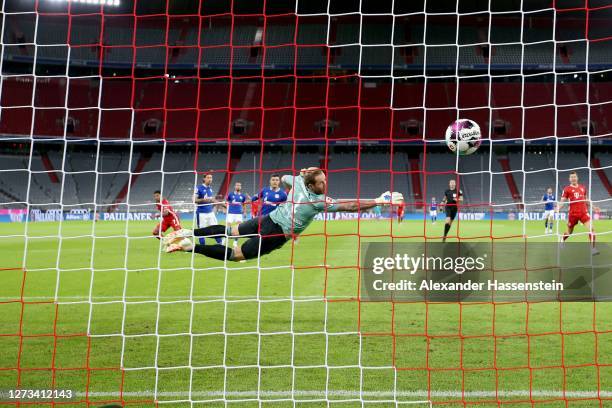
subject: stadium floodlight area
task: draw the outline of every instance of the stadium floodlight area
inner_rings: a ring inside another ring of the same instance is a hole
[[[120,0],[46,0],[44,1],[48,1],[52,3],[64,2],[65,3],[74,3],[86,5],[97,6],[101,5],[104,6],[119,6],[120,4]]]
[[[570,172],[575,170],[602,214],[592,211],[598,242],[610,242],[612,199],[610,144],[612,108],[612,6],[603,1],[414,1],[283,1],[3,0],[0,71],[0,219],[18,221],[0,225],[0,405],[90,406],[117,403],[127,406],[410,406],[604,407],[612,403],[612,307],[606,302],[370,302],[360,294],[360,244],[373,241],[404,242],[441,239],[443,224],[429,221],[430,197],[441,199],[451,177],[465,192],[464,212],[451,231],[450,238],[490,242],[544,240],[554,242],[564,233],[564,220],[555,220],[554,234],[544,235],[541,196],[549,186],[558,198]],[[157,190],[182,212],[183,227],[194,228],[192,194],[205,173],[212,173],[215,192],[225,196],[239,180],[255,195],[273,174],[295,174],[309,165],[326,169],[330,192],[341,198],[371,199],[386,190],[403,192],[406,202],[407,222],[398,223],[393,216],[319,220],[280,250],[246,263],[219,262],[194,254],[165,254],[151,232],[155,226],[152,192]],[[482,129],[483,145],[471,156],[453,155],[444,144],[445,128],[460,117],[475,120]],[[572,239],[586,242],[588,231],[578,229]]]

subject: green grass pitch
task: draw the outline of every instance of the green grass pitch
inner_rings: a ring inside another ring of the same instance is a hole
[[[612,306],[608,303],[470,303],[370,303],[357,301],[358,242],[388,240],[391,234],[403,240],[439,239],[444,223],[366,221],[315,222],[296,243],[255,261],[227,264],[184,253],[160,254],[158,241],[150,236],[154,222],[93,222],[29,223],[26,248],[24,224],[0,224],[0,390],[19,388],[42,389],[52,387],[77,391],[73,406],[87,406],[85,392],[90,403],[123,399],[132,406],[155,406],[154,399],[169,407],[188,407],[193,400],[200,406],[261,406],[314,406],[362,406],[361,401],[386,401],[375,405],[394,406],[393,401],[430,401],[452,407],[612,407]],[[460,221],[459,233],[462,238],[481,239],[543,235],[543,222],[497,221]],[[596,221],[599,241],[612,241],[612,221]],[[585,234],[571,240],[586,240]],[[551,236],[533,239],[554,240]],[[429,404],[407,405],[421,408]]]

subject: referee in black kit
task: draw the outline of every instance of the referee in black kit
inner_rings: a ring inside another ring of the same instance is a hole
[[[455,218],[456,218],[458,211],[458,202],[463,202],[463,195],[462,191],[457,189],[456,182],[454,178],[449,181],[449,188],[444,193],[444,197],[441,203],[440,202],[440,207],[444,207],[444,209],[446,216],[444,230],[443,242],[445,242],[449,231]]]

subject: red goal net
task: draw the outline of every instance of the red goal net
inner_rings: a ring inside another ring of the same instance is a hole
[[[543,196],[549,187],[558,202],[571,172],[576,172],[590,202],[591,230],[578,226],[570,241],[585,242],[596,231],[604,265],[609,263],[612,160],[610,154],[612,103],[612,7],[605,1],[467,1],[203,0],[3,0],[0,83],[0,405],[148,406],[227,405],[365,405],[562,407],[605,407],[612,398],[612,311],[607,302],[370,300],[362,292],[362,244],[376,242],[403,244],[440,241],[446,233],[452,243],[544,242],[554,246],[566,231],[566,212],[545,215]],[[305,232],[274,253],[243,263],[219,262],[192,255],[162,253],[151,232],[157,225],[154,190],[169,200],[187,229],[204,225],[193,196],[203,182],[220,204],[211,213],[224,224],[236,182],[252,203],[239,211],[243,220],[261,214],[262,208],[280,202],[274,176],[293,175],[310,166],[326,171],[328,197],[353,202],[374,199],[386,190],[403,193],[404,206],[393,205],[356,212],[322,212]],[[446,128],[458,119],[469,119],[480,125],[482,144],[471,156],[452,154],[445,143]],[[463,199],[449,232],[440,205],[452,179]]]

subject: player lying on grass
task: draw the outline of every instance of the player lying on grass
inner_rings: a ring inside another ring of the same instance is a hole
[[[463,202],[463,196],[462,191],[456,188],[456,182],[454,178],[449,181],[449,188],[444,193],[444,197],[439,207],[444,209],[446,216],[444,230],[443,242],[445,242],[449,231],[456,216],[458,212],[458,202]]]
[[[178,231],[182,229],[179,218],[178,214],[174,211],[172,207],[169,203],[167,199],[162,198],[160,190],[156,190],[153,194],[154,199],[157,208],[160,212],[160,221],[153,231],[152,235],[159,239],[161,238],[160,231],[161,229],[161,233],[165,233],[171,226],[174,231]]]
[[[326,176],[323,171],[313,167],[302,170],[299,176],[284,175],[281,181],[290,189],[287,201],[281,204],[270,214],[249,220],[227,229],[222,225],[215,225],[197,229],[193,232],[184,230],[168,236],[164,241],[167,246],[166,252],[182,251],[189,252],[193,251],[211,258],[222,260],[239,261],[256,258],[269,253],[283,246],[287,241],[303,232],[319,213],[344,211],[349,212],[355,212],[372,208],[378,205],[392,204],[400,204],[403,200],[402,194],[395,192],[386,192],[374,200],[346,201],[337,201],[326,195],[327,187]],[[240,246],[232,249],[223,245],[193,245],[190,240],[185,238],[192,234],[198,237],[217,237],[226,235],[231,236],[245,236],[249,238]]]
[[[578,176],[576,172],[572,171],[569,176],[569,180],[570,184],[564,188],[562,196],[556,210],[560,212],[566,201],[569,201],[569,208],[567,229],[562,238],[562,244],[566,241],[573,232],[574,228],[579,221],[589,231],[588,236],[592,247],[591,251],[595,255],[599,253],[595,246],[595,231],[592,226],[588,208],[590,201],[587,197],[586,189],[583,185],[578,183]],[[598,210],[594,205],[593,210]]]

